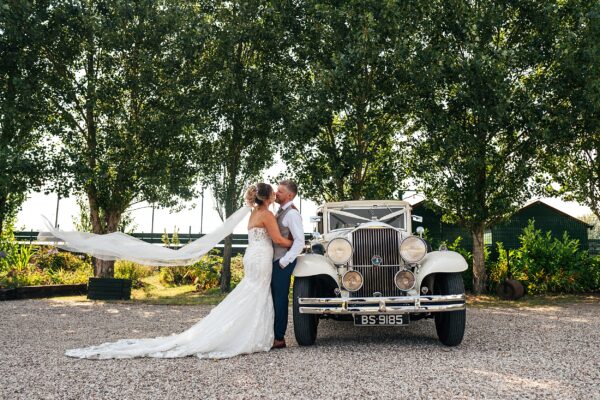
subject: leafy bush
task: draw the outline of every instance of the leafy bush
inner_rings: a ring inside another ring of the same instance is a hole
[[[36,265],[43,270],[48,271],[56,271],[60,270],[71,271],[73,272],[83,268],[87,265],[91,265],[91,259],[89,256],[81,255],[76,255],[72,253],[59,251],[54,247],[41,247],[32,261]]]
[[[542,230],[535,229],[534,221],[530,220],[519,239],[521,247],[508,252],[513,279],[522,281],[529,294],[535,294],[553,292],[570,293],[596,291],[600,290],[600,262],[589,255],[587,251],[580,250],[578,240],[571,239],[565,231],[561,239],[553,237],[550,231],[542,234]],[[489,274],[490,284],[494,286],[506,277],[508,268],[507,253],[500,242],[498,246],[499,258],[497,262],[491,265]]]
[[[115,278],[128,279],[132,281],[132,286],[135,288],[139,288],[143,286],[141,279],[149,276],[153,274],[157,269],[153,267],[145,266],[129,261],[125,260],[119,260],[115,262],[114,269],[114,274]]]
[[[196,263],[190,266],[178,267],[164,267],[160,269],[160,280],[163,284],[172,285],[195,284],[199,291],[207,291],[211,289],[219,287],[223,258],[219,255],[215,253],[209,253],[203,257]],[[241,280],[243,276],[243,264],[241,255],[237,255],[231,259],[232,287],[235,287]]]

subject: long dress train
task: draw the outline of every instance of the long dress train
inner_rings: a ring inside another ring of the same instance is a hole
[[[200,358],[228,358],[236,355],[270,350],[274,339],[273,328],[274,311],[270,287],[273,249],[271,240],[265,228],[253,228],[248,231],[249,244],[243,257],[244,277],[234,290],[204,318],[183,332],[169,336],[140,339],[123,339],[90,347],[67,350],[65,354],[71,357],[97,359],[126,358],[142,357],[173,358],[194,355]]]

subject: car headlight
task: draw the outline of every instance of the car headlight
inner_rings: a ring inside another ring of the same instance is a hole
[[[394,278],[395,285],[402,291],[407,291],[413,289],[416,281],[415,276],[411,271],[406,270],[402,270],[397,272]]]
[[[352,246],[349,241],[343,238],[335,238],[328,243],[327,250],[327,256],[331,259],[333,263],[339,265],[347,263],[351,259],[353,251]]]
[[[416,263],[422,260],[425,256],[427,252],[427,245],[425,241],[421,238],[416,236],[409,236],[402,241],[400,245],[400,254],[403,259],[408,263]]]
[[[361,288],[363,284],[363,276],[357,271],[348,271],[343,275],[342,280],[342,284],[345,289],[351,292],[355,292]]]

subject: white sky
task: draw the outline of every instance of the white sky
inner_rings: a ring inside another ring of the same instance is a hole
[[[190,228],[192,233],[199,233],[201,216],[201,197],[187,204],[185,209],[176,213],[172,213],[167,209],[156,209],[154,219],[154,233],[162,233],[166,229],[169,233],[173,232],[174,227],[178,227],[180,236],[189,232]],[[43,230],[44,224],[41,214],[46,216],[53,224],[55,220],[57,200],[56,194],[45,195],[41,193],[32,193],[24,204],[17,217],[16,230],[31,230],[36,231]],[[61,230],[73,230],[72,218],[79,215],[79,210],[74,197],[61,199],[59,204],[58,219],[58,224]],[[152,210],[147,203],[140,203],[135,205],[132,215],[137,226],[136,232],[151,232]],[[212,194],[206,191],[204,201],[204,210],[203,233],[209,232],[222,223],[215,209]],[[554,207],[575,217],[590,213],[590,209],[573,202],[565,202],[559,199],[551,198],[544,198],[545,202]],[[301,208],[305,232],[313,231],[313,226],[310,222],[310,217],[316,213],[317,204],[311,201],[301,199],[301,193],[295,200],[296,207]],[[283,162],[279,162],[264,173],[263,179],[269,181],[268,177],[274,176],[285,169]],[[243,221],[236,229],[234,233],[245,233],[247,221]],[[412,203],[419,200],[420,196],[413,196],[407,199]]]

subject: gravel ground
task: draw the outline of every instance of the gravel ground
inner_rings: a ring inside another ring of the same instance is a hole
[[[171,306],[90,302],[60,302],[48,300],[0,301],[0,399],[94,399],[98,398],[149,399],[301,398],[305,399],[330,398],[442,398],[563,398],[600,399],[600,304],[577,304],[521,309],[497,308],[471,308],[467,310],[468,326],[464,342],[456,348],[446,348],[437,342],[432,320],[418,322],[403,328],[355,328],[351,322],[321,321],[317,345],[302,349],[295,342],[290,321],[286,349],[216,361],[190,357],[178,359],[80,360],[63,356],[65,349],[90,345],[122,338],[163,336],[186,329],[209,311],[211,306]]]

